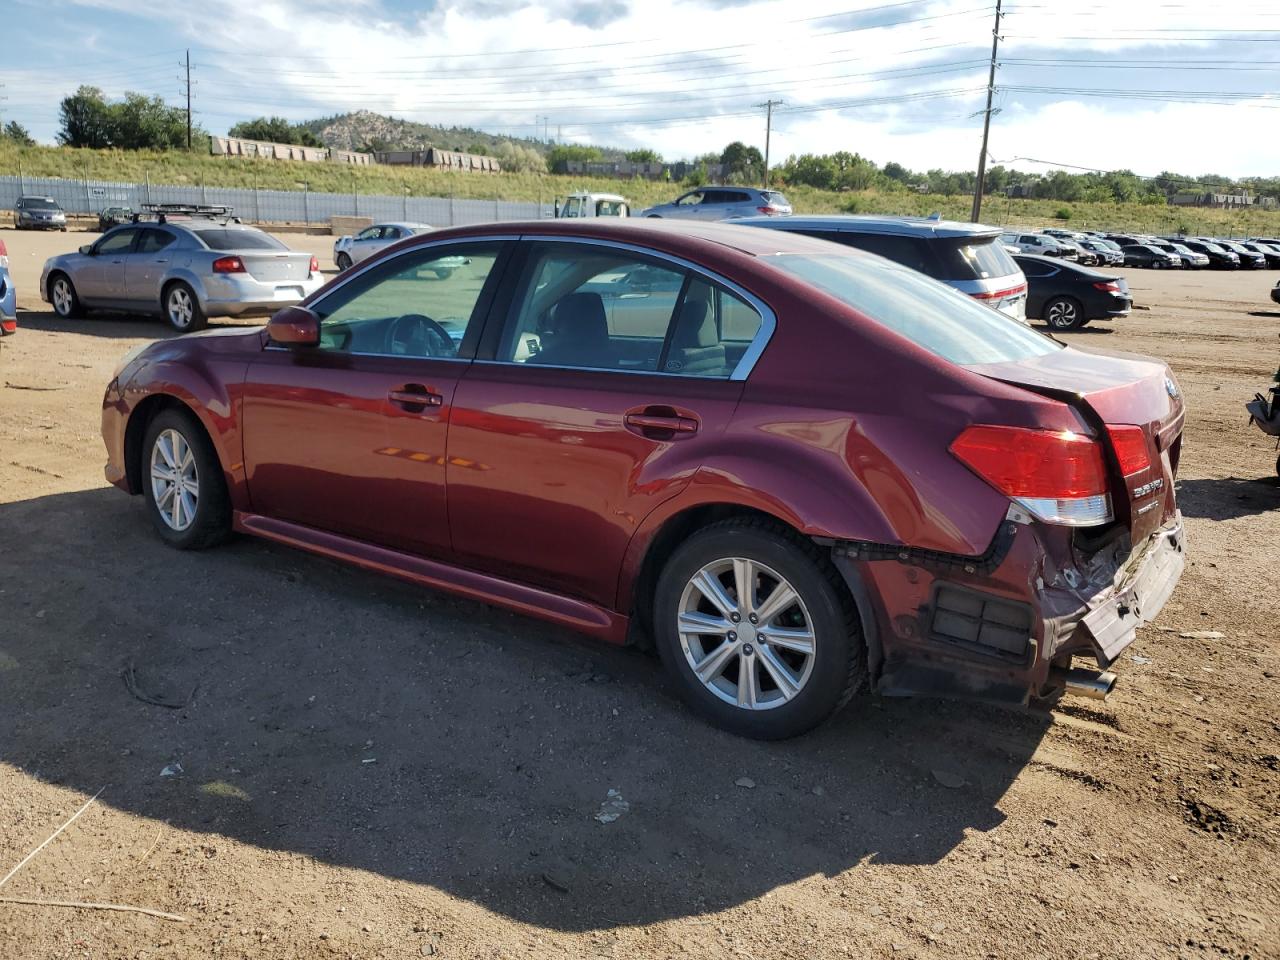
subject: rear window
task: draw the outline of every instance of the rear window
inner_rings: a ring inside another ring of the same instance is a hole
[[[1045,355],[1062,349],[1061,345],[988,306],[984,306],[952,288],[899,265],[850,256],[782,254],[767,259],[771,264],[850,305],[879,323],[947,361],[961,365],[1003,362]]]
[[[779,192],[769,191],[762,191],[761,196],[767,204],[777,206],[790,206],[789,202],[785,196]]]
[[[200,228],[192,231],[210,250],[219,251],[242,250],[288,250],[286,246],[267,234],[255,230],[214,228]]]
[[[935,245],[941,266],[941,278],[956,281],[1006,277],[1018,273],[1018,267],[996,238],[940,241]]]

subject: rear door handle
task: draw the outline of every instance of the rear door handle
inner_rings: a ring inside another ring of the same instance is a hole
[[[443,396],[427,387],[419,384],[407,384],[404,388],[392,390],[388,393],[389,400],[414,412],[419,412],[426,407],[441,407],[443,403]]]

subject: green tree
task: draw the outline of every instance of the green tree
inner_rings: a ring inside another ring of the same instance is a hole
[[[635,149],[625,153],[625,159],[632,163],[661,163],[663,159],[661,155],[657,151],[647,148]]]
[[[292,123],[285,118],[277,117],[262,117],[238,123],[228,130],[229,136],[245,139],[304,146],[321,147],[322,143],[313,131],[304,125]]]
[[[186,144],[186,115],[184,110],[167,106],[160,97],[148,97],[142,94],[129,92],[122,103],[109,105],[110,127],[110,146],[126,149],[165,149],[184,148]]]
[[[896,162],[891,162],[884,165],[883,174],[888,178],[900,182],[905,183],[914,178],[913,175],[907,168]]]
[[[60,125],[57,135],[58,142],[66,146],[77,147],[104,148],[112,145],[112,120],[110,108],[100,88],[89,86],[80,86],[74,94],[63,99],[60,105]]]
[[[485,156],[489,155],[489,149],[484,143],[473,143],[468,146],[466,152],[476,155]]]
[[[727,180],[755,181],[760,179],[763,173],[763,157],[758,148],[746,145],[740,141],[735,141],[726,146],[719,159],[724,168],[724,173]]]
[[[21,146],[35,146],[35,140],[24,126],[16,121],[9,121],[0,132],[0,139],[6,140]]]

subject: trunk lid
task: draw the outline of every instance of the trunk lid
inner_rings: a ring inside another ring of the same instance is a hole
[[[271,281],[306,280],[310,272],[311,255],[307,253],[254,250],[250,251],[228,251],[240,257],[250,275],[256,280]]]
[[[1092,428],[1108,452],[1113,507],[1117,520],[1128,524],[1134,545],[1140,544],[1176,513],[1174,490],[1185,413],[1180,389],[1165,362],[1137,355],[1099,352],[1071,347],[1050,354],[1023,360],[969,366],[974,372],[1060,400],[1076,408]],[[1133,425],[1142,430],[1149,466],[1123,477],[1114,445],[1106,428],[1110,425]]]

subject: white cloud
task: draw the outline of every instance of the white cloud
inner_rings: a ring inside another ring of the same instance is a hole
[[[215,15],[202,5],[140,5],[130,0],[63,0],[66,23],[76,25],[76,10],[92,11],[102,45],[137,51],[128,41],[140,21],[169,48],[193,46],[197,67],[196,105],[207,127],[219,132],[237,119],[272,112],[300,119],[359,107],[424,121],[533,135],[540,117],[575,142],[654,146],[669,157],[693,156],[737,138],[763,146],[763,99],[779,98],[772,155],[845,149],[915,167],[971,168],[976,159],[987,57],[992,13],[972,0],[931,0],[880,8],[865,0],[747,0],[609,0],[604,4],[573,0],[439,0],[425,5],[401,0],[222,0]],[[1078,98],[1068,93],[1037,95],[1012,89],[1001,93],[990,148],[995,157],[1030,156],[1093,167],[1270,174],[1280,169],[1280,141],[1257,133],[1275,114],[1246,104],[1219,106]],[[1208,35],[1204,7],[1136,0],[1117,6],[1059,4],[1019,8],[1005,21],[1002,58],[1030,57],[1072,59],[1205,56],[1206,44],[1176,38]],[[58,98],[79,82],[97,82],[113,94],[128,87],[173,96],[172,65],[77,62],[71,49],[67,65],[52,68],[34,59],[9,87],[10,100],[39,103],[53,117]],[[1133,76],[1092,65],[1018,65],[1012,62],[1001,70],[998,84],[1084,87],[1133,86]],[[1264,91],[1275,74],[1168,69],[1137,74],[1137,82],[1152,88]],[[1238,0],[1230,20],[1253,30],[1280,26],[1280,11]],[[1276,58],[1265,43],[1213,44],[1225,64]],[[864,101],[949,90],[968,91],[962,95],[897,104]],[[804,112],[817,104],[863,101],[840,112]],[[851,2],[864,4],[858,16],[847,16]],[[648,122],[664,118],[697,118],[669,124]],[[113,39],[102,20],[120,25]],[[849,31],[897,20],[913,22]]]

